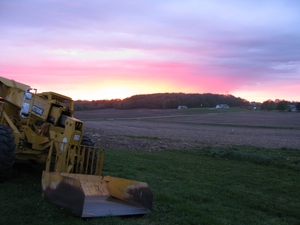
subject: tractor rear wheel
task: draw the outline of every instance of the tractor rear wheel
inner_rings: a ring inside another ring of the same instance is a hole
[[[89,136],[83,135],[81,143],[81,145],[92,146],[94,146],[94,142],[88,137]]]
[[[0,125],[0,180],[10,177],[15,160],[15,147],[14,137],[11,130],[7,127],[3,125]]]
[[[86,147],[85,158],[86,159],[88,157],[87,163],[88,173],[94,174],[96,171],[97,166],[96,165],[98,155],[96,151],[93,158],[93,148],[90,148]],[[88,146],[94,146],[94,142],[88,137],[89,136],[83,135],[81,143],[81,145]]]

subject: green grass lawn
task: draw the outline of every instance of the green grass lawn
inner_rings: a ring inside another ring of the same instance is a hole
[[[103,174],[108,175],[143,181],[148,183],[154,195],[154,209],[152,213],[142,216],[110,217],[86,219],[77,218],[63,208],[46,202],[41,195],[41,169],[31,166],[16,166],[13,176],[10,180],[0,184],[0,224],[70,224],[74,225],[81,224],[177,224],[264,224],[268,225],[275,224],[300,224],[300,149],[271,149],[244,147],[191,149],[185,150],[170,150],[150,152],[124,151],[107,150]]]

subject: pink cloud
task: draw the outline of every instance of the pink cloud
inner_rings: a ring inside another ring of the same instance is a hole
[[[158,92],[178,92],[201,93],[205,92],[218,93],[225,93],[234,89],[238,83],[236,80],[229,80],[216,74],[208,73],[205,68],[202,70],[192,65],[175,62],[160,62],[132,60],[106,61],[92,61],[82,62],[67,60],[69,61],[46,61],[35,66],[23,65],[5,65],[0,67],[0,73],[9,78],[38,88],[43,91],[52,90],[57,92],[61,92],[75,97],[75,93],[82,92],[87,89],[91,92],[95,93],[101,89],[106,88],[102,85],[108,85],[112,87],[135,89],[136,93],[131,94],[140,94]],[[90,99],[94,96],[86,96],[85,99]],[[119,96],[120,99],[129,96]]]

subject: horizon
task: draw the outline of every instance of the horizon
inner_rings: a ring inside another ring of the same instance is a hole
[[[122,100],[136,96],[143,95],[148,95],[165,94],[183,94],[187,95],[192,94],[190,95],[197,94],[201,95],[205,94],[220,95],[228,95],[226,94],[210,93],[191,93],[173,92],[165,92],[163,93],[159,93],[141,94],[136,94],[122,99],[118,98],[112,99],[94,99],[90,100],[84,99],[75,99],[77,100],[72,99],[75,101],[111,101],[118,100],[122,101]],[[274,99],[267,99],[263,101],[259,102],[253,101],[249,101],[245,99],[238,96],[230,95],[232,96],[236,98],[240,98],[249,102],[250,103],[254,102],[255,103],[262,103],[270,100],[276,103],[276,102],[285,101],[292,103],[299,103],[300,101],[291,101],[284,99],[278,99],[280,98]],[[228,94],[229,95],[231,94]]]
[[[174,0],[133,2],[129,0],[116,3],[112,2],[89,2],[78,0],[71,2],[26,0],[22,1],[0,1],[0,22],[1,26],[0,41],[0,75],[35,88],[40,92],[53,91],[70,97],[75,100],[122,99],[141,94],[162,93],[212,93],[237,96],[250,102],[259,102],[280,99],[292,102],[300,102],[300,29],[296,29],[300,23],[300,1],[290,1],[278,0],[263,2],[256,0],[230,0],[225,3],[221,0],[203,1],[190,0],[186,1]]]
[[[135,94],[127,97],[121,98],[113,98],[107,99],[109,98],[99,99],[73,99],[73,101],[97,101],[108,100],[106,101],[115,100],[123,100],[127,98],[130,98],[134,96],[142,95],[146,95],[165,94],[187,94],[185,95],[193,94],[197,94],[201,95],[203,94],[222,95],[227,95],[232,96],[236,98],[240,98],[249,102],[249,103],[253,102],[258,103],[262,103],[270,100],[274,102],[279,101],[296,102],[300,102],[300,101],[296,101],[292,100],[292,101],[280,98],[272,99],[268,99],[261,101],[250,101],[246,99],[239,96],[234,95],[227,93],[228,94],[214,93],[207,92],[203,93],[194,93],[176,92],[159,92],[155,93],[139,94]],[[37,92],[37,93],[41,93],[38,89]],[[49,90],[47,91],[42,91],[45,92],[51,91]],[[60,94],[62,94],[59,92],[55,92]],[[15,81],[17,80],[11,79]],[[66,97],[70,97],[72,96],[68,96]],[[18,80],[17,82],[19,82]],[[30,86],[29,84],[28,86]],[[31,88],[33,88],[32,86]]]

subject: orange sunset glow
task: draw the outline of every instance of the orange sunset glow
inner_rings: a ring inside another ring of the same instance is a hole
[[[54,91],[71,97],[75,100],[123,99],[133,95],[172,92],[229,94],[251,101],[262,102],[269,99],[281,99],[292,101],[300,101],[300,29],[295,29],[300,22],[300,15],[297,10],[300,6],[297,0],[289,4],[279,0],[273,2],[249,1],[231,1],[224,6],[219,0],[205,2],[189,1],[146,1],[134,3],[130,1],[121,1],[117,6],[109,2],[93,2],[77,1],[77,3],[44,1],[38,4],[33,2],[1,2],[1,35],[0,75],[29,85],[39,91]]]

